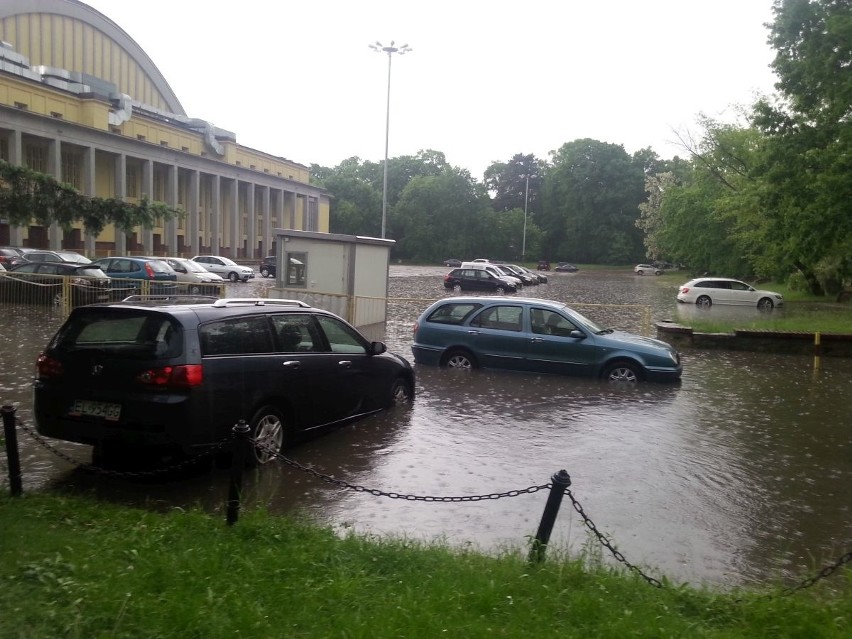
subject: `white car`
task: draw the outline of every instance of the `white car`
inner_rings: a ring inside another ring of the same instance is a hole
[[[679,288],[677,301],[681,303],[693,303],[700,307],[708,308],[714,304],[720,304],[754,306],[762,310],[770,310],[775,307],[783,305],[783,298],[781,294],[772,291],[758,290],[743,282],[735,279],[712,277],[704,277],[690,280]]]
[[[245,282],[255,277],[254,270],[250,267],[238,264],[226,257],[213,255],[199,255],[192,258],[192,261],[196,262],[202,265],[205,269],[233,282],[241,281]]]
[[[634,273],[639,275],[643,275],[646,273],[652,273],[655,275],[661,275],[663,272],[663,270],[652,265],[646,264],[639,264],[634,267]]]

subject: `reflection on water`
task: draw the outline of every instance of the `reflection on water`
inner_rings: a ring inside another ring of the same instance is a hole
[[[682,384],[615,387],[588,380],[482,371],[467,372],[418,367],[417,398],[413,406],[393,410],[296,447],[287,453],[297,462],[350,483],[402,494],[445,496],[492,494],[545,483],[562,468],[572,476],[572,492],[601,530],[631,562],[678,581],[739,583],[811,573],[817,564],[837,558],[852,547],[852,518],[847,496],[852,486],[852,437],[848,416],[852,390],[852,360],[824,358],[821,372],[814,374],[809,357],[687,350]],[[537,528],[547,493],[465,503],[429,503],[379,497],[324,483],[283,463],[248,474],[245,493],[248,504],[265,504],[276,513],[302,512],[334,527],[475,546],[490,551],[521,547]],[[227,491],[227,469],[206,470],[167,484],[107,479],[77,471],[22,436],[25,491],[47,486],[91,491],[109,499],[163,509],[196,505],[221,514]],[[549,284],[530,291],[533,295],[588,305],[581,311],[597,321],[640,332],[646,312],[655,321],[675,316],[674,287],[652,278],[580,273],[552,276]],[[29,420],[32,362],[62,318],[21,308],[2,333],[4,363],[0,375],[3,402],[18,404],[21,419]],[[439,269],[403,269],[391,282],[391,295],[408,301],[392,303],[386,338],[390,348],[409,357],[413,321],[430,300],[443,296]],[[578,516],[565,501],[551,543],[579,551],[589,539]],[[59,443],[61,450],[82,461],[89,461],[88,447]],[[239,287],[236,295],[264,285],[264,280]],[[621,308],[592,306],[604,302],[625,305]]]

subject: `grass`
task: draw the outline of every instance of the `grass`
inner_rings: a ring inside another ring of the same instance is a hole
[[[792,596],[781,596],[780,590],[720,592],[683,586],[654,588],[638,578],[603,566],[592,559],[550,557],[543,563],[531,567],[518,552],[497,557],[406,541],[335,535],[331,530],[257,511],[245,513],[234,527],[201,512],[176,511],[163,514],[117,506],[78,496],[34,494],[16,498],[0,497],[0,637],[29,639],[68,637],[217,639],[227,637],[287,638],[480,637],[683,637],[730,638],[776,637],[831,638],[852,636],[852,581],[844,571]]]

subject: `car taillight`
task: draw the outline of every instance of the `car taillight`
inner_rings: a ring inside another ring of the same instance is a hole
[[[62,376],[64,372],[62,364],[60,361],[52,357],[46,355],[42,352],[38,356],[36,364],[37,373],[39,378],[52,378]]]
[[[157,386],[187,388],[200,385],[203,380],[203,369],[201,365],[182,365],[180,366],[170,366],[147,370],[143,372],[136,377],[136,381],[145,384]]]
[[[415,338],[419,328],[419,322],[415,322],[413,328],[413,334]]]
[[[146,272],[151,279],[155,279],[156,275],[150,264],[146,262],[144,265],[145,267]]]
[[[685,294],[689,292],[689,287],[685,287],[685,286],[681,288],[681,293]]]

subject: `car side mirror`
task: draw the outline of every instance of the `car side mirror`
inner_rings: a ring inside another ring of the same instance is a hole
[[[585,333],[577,329],[573,329],[568,333],[568,337],[574,338],[577,339],[585,339],[586,337]]]
[[[370,355],[379,355],[387,351],[387,347],[385,343],[376,341],[370,343]]]

